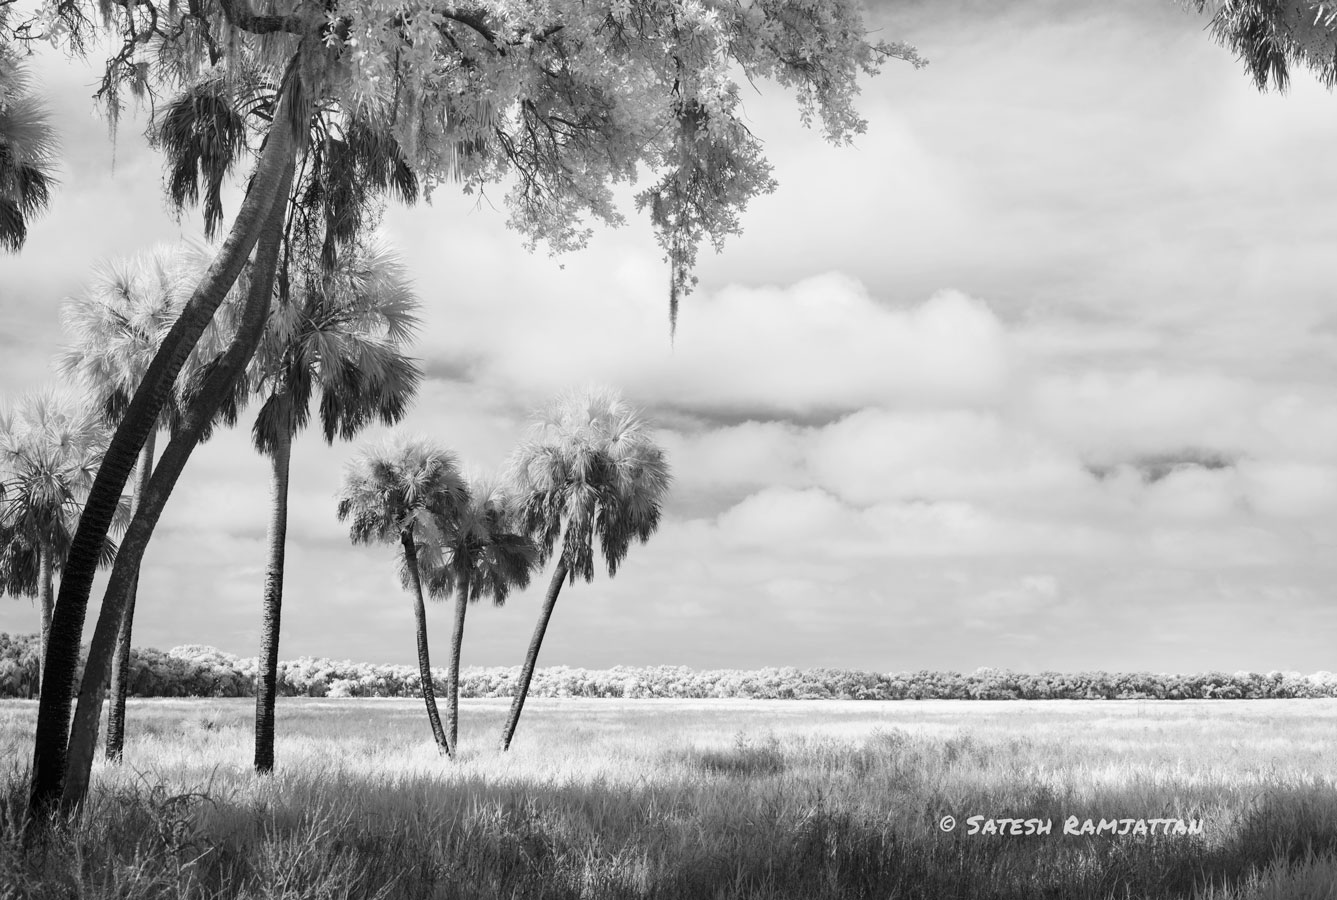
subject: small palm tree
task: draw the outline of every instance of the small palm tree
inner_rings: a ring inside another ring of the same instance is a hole
[[[13,54],[0,47],[0,248],[15,252],[21,249],[27,237],[29,219],[47,207],[55,180],[53,172],[56,141],[46,108],[31,92],[27,70]]]
[[[326,442],[351,438],[373,420],[392,425],[403,416],[421,380],[421,369],[400,351],[416,329],[418,304],[401,262],[383,246],[375,245],[339,258],[332,274],[310,267],[293,296],[273,309],[264,341],[255,359],[254,378],[266,398],[253,427],[254,445],[271,460],[272,504],[268,538],[269,559],[264,588],[259,683],[257,687],[254,766],[259,773],[271,771],[274,764],[274,723],[287,520],[287,500],[292,439],[309,421],[312,398],[320,393],[319,413]]]
[[[58,358],[58,369],[83,387],[110,427],[118,425],[156,352],[209,263],[212,250],[200,243],[160,245],[138,254],[101,265],[86,289],[66,303],[61,313],[64,326],[72,342]],[[237,300],[250,281],[244,275],[225,301],[185,363],[177,386],[160,413],[158,427],[149,433],[136,464],[131,513],[146,489],[154,466],[157,430],[175,429],[192,393],[213,359],[224,350],[236,329]],[[132,588],[127,595],[113,663],[105,754],[109,761],[120,761],[123,752],[125,707],[136,593]],[[242,384],[225,402],[219,417],[226,424],[234,423],[246,392]]]
[[[394,439],[381,445],[363,449],[348,467],[338,499],[337,513],[340,520],[350,520],[350,538],[355,544],[398,543],[401,577],[414,599],[418,659],[422,692],[438,751],[447,753],[449,748],[435,702],[428,647],[424,597],[419,556],[422,537],[435,529],[435,521],[450,519],[470,498],[455,455],[424,440]]]
[[[534,419],[529,434],[510,459],[511,479],[521,522],[537,544],[541,563],[556,553],[557,561],[520,675],[519,684],[501,737],[502,750],[510,748],[550,617],[563,583],[581,577],[588,583],[594,575],[596,541],[612,578],[635,540],[645,542],[657,528],[671,477],[662,449],[654,442],[648,421],[612,390],[594,388],[564,395]]]
[[[488,595],[498,607],[504,604],[512,589],[527,587],[537,559],[537,548],[521,531],[508,496],[500,483],[484,480],[469,480],[469,501],[461,506],[451,507],[435,519],[435,531],[430,540],[431,553],[423,553],[426,584],[430,595],[444,599],[454,592],[456,602],[448,685],[447,745],[450,756],[457,754],[459,674],[467,604]]]
[[[7,594],[38,597],[42,616],[41,655],[44,660],[55,596],[55,583],[63,567],[85,499],[100,461],[107,434],[97,410],[51,390],[23,397],[13,408],[0,408],[0,535],[6,542],[0,561],[0,584]],[[103,565],[114,559],[115,545],[107,540],[102,553]]]

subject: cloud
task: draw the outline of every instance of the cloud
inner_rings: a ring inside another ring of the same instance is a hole
[[[1026,618],[1045,613],[1061,602],[1062,598],[1058,579],[1052,575],[1027,575],[1013,585],[988,591],[984,593],[963,598],[957,604],[967,618],[965,623],[967,627],[993,629],[1000,620]]]
[[[741,412],[775,416],[852,411],[873,403],[987,405],[1005,388],[1009,375],[1009,354],[1002,325],[985,304],[954,291],[942,291],[915,305],[897,308],[872,298],[860,284],[846,276],[830,272],[787,287],[728,287],[695,295],[671,347],[657,322],[659,308],[612,300],[595,292],[526,301],[529,327],[514,329],[506,342],[486,342],[485,333],[501,326],[483,314],[453,322],[452,355],[464,353],[464,347],[488,347],[474,365],[476,376],[524,396],[545,396],[557,385],[596,381],[618,383],[642,402],[706,414]],[[608,341],[610,331],[624,336]]]

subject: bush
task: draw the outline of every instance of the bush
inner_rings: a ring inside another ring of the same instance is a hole
[[[642,698],[846,699],[851,700],[959,699],[1003,700],[1018,699],[1257,699],[1337,697],[1337,674],[1321,672],[1306,676],[1294,672],[1169,674],[1084,672],[1080,673],[1017,673],[983,667],[968,675],[951,672],[877,673],[835,669],[692,670],[685,667],[616,667],[608,671],[563,667],[536,670],[530,690],[531,697]],[[145,647],[132,650],[129,692],[137,697],[253,697],[258,660],[238,657],[205,645],[186,645],[165,652]],[[279,663],[279,693],[284,696],[337,697],[415,697],[421,692],[417,666],[372,664],[304,657]],[[37,683],[38,636],[0,634],[0,697],[32,697]],[[511,697],[518,679],[519,667],[470,668],[460,673],[460,695],[467,698]],[[446,689],[446,670],[433,670],[433,683],[439,694]]]

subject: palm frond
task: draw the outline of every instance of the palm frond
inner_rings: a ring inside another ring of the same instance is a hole
[[[559,552],[573,584],[577,578],[589,581],[595,576],[596,543],[611,578],[621,564],[634,540],[646,541],[659,524],[663,500],[671,485],[671,474],[664,453],[654,440],[647,420],[611,389],[595,387],[566,393],[534,415],[526,436],[508,462],[508,476],[523,529],[534,542],[541,562]]]

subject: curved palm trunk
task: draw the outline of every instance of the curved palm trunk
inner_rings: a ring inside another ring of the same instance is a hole
[[[297,147],[288,114],[276,116],[263,152],[227,240],[155,355],[106,451],[85,505],[63,572],[60,591],[54,608],[49,642],[44,653],[44,676],[35,734],[28,817],[30,827],[50,815],[64,789],[67,766],[66,743],[69,736],[71,703],[87,604],[100,553],[124,488],[148,434],[156,428],[158,417],[181,368],[256,245],[276,198],[286,198]]]
[[[122,541],[91,642],[67,749],[68,769],[59,803],[66,812],[79,808],[87,792],[98,731],[101,702],[109,675],[112,651],[126,594],[137,578],[140,563],[156,523],[189,456],[259,344],[269,308],[293,168],[290,160],[285,169],[261,234],[251,282],[236,336],[206,378],[200,394],[187,411],[181,429],[173,436],[154,470],[144,497]]]
[[[274,733],[278,654],[285,556],[290,459],[292,435],[285,425],[277,435],[271,458],[272,509],[268,529],[269,559],[264,589],[259,681],[256,694],[255,744],[254,769],[261,773],[272,772],[274,765]]]
[[[40,596],[39,600],[42,619],[40,641],[40,660],[44,660],[51,630],[54,601],[54,563],[52,550],[44,546],[39,549],[39,576],[38,587]],[[38,680],[39,687],[45,680],[45,667],[39,661]]]
[[[411,532],[405,530],[400,536],[407,569],[413,586],[418,658],[422,691],[434,737],[439,752],[449,753],[450,749],[443,730],[435,700],[428,649],[425,606],[421,582],[416,545]]]
[[[449,672],[448,735],[450,756],[454,757],[457,752],[459,676],[464,628],[470,587],[469,580],[470,572],[466,569],[463,573],[457,591],[454,626],[452,636],[452,651]]]
[[[520,675],[515,696],[504,727],[501,742],[501,750],[508,750],[516,729],[532,678],[543,639],[557,599],[568,573],[568,568],[564,560],[559,560],[545,596],[544,604],[534,631]]]
[[[125,709],[129,678],[131,639],[138,582],[137,576],[128,593],[118,632],[110,686],[111,705],[108,715],[105,756],[108,761],[118,763],[122,760],[125,728]],[[155,451],[156,430],[149,434],[142,449],[136,471],[136,486],[132,504],[132,517],[147,489],[152,470]]]

